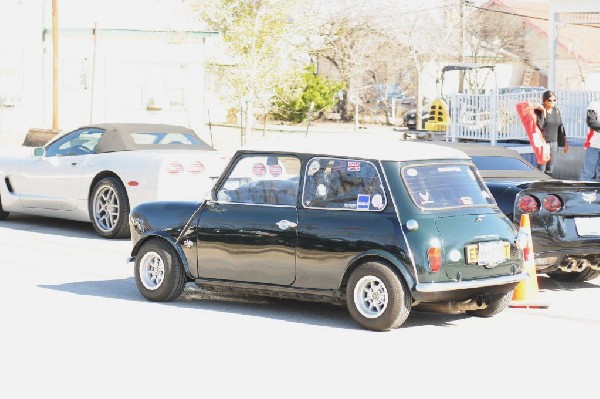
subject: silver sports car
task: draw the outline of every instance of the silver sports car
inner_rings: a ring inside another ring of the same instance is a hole
[[[57,137],[42,148],[22,148],[0,155],[0,220],[6,219],[11,212],[91,222],[99,235],[106,238],[123,238],[129,235],[128,217],[130,209],[139,203],[156,200],[201,200],[207,195],[226,164],[228,159],[198,137],[193,130],[178,126],[154,124],[115,123],[85,126]]]

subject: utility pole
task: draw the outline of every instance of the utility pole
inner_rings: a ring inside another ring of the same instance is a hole
[[[53,71],[53,106],[52,125],[52,129],[56,131],[58,130],[58,110],[59,106],[58,85],[58,30],[58,0],[52,0],[52,37]]]
[[[461,63],[465,63],[466,59],[465,52],[466,32],[465,13],[465,4],[466,0],[460,0],[460,11],[461,33]],[[464,91],[464,71],[459,71],[459,85],[458,92],[461,93]]]

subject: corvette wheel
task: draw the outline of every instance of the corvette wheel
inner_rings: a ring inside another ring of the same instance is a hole
[[[356,269],[350,276],[346,290],[346,301],[349,313],[358,324],[365,328],[377,331],[384,331],[399,327],[408,317],[411,307],[411,295],[403,280],[387,266],[377,262],[367,262]]]
[[[9,212],[5,212],[2,207],[1,198],[0,199],[0,220],[4,220],[9,216]]]
[[[181,260],[173,247],[162,239],[153,239],[142,245],[140,250],[136,257],[134,273],[137,287],[140,292],[147,300],[160,302],[173,301],[182,293],[187,281]]]
[[[596,270],[589,268],[587,268],[582,271],[578,272],[565,272],[560,270],[546,273],[550,278],[556,281],[567,282],[583,282],[588,281],[594,279],[600,275],[600,270]]]
[[[124,238],[129,236],[129,226],[128,222],[129,208],[129,203],[125,189],[120,181],[113,177],[108,177],[100,180],[95,186],[90,197],[89,209],[92,223],[97,233],[104,238]]]

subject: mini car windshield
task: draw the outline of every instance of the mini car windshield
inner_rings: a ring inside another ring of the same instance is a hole
[[[493,205],[495,201],[489,191],[472,166],[467,164],[454,164],[445,163],[441,164],[411,165],[403,168],[401,174],[409,191],[411,197],[417,206],[424,209],[441,209],[448,208]]]

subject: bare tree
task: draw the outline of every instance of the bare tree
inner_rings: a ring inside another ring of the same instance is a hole
[[[303,13],[297,12],[301,2],[294,0],[282,2],[275,0],[193,0],[192,4],[194,9],[210,28],[220,32],[222,37],[224,53],[217,59],[213,59],[209,67],[216,75],[221,85],[228,89],[221,92],[223,98],[240,105],[241,109],[245,109],[244,133],[242,139],[243,144],[252,129],[257,113],[257,104],[262,106],[262,113],[268,112],[270,100],[278,86],[283,86],[300,77],[302,67],[307,63],[301,38],[304,27],[301,17]]]

